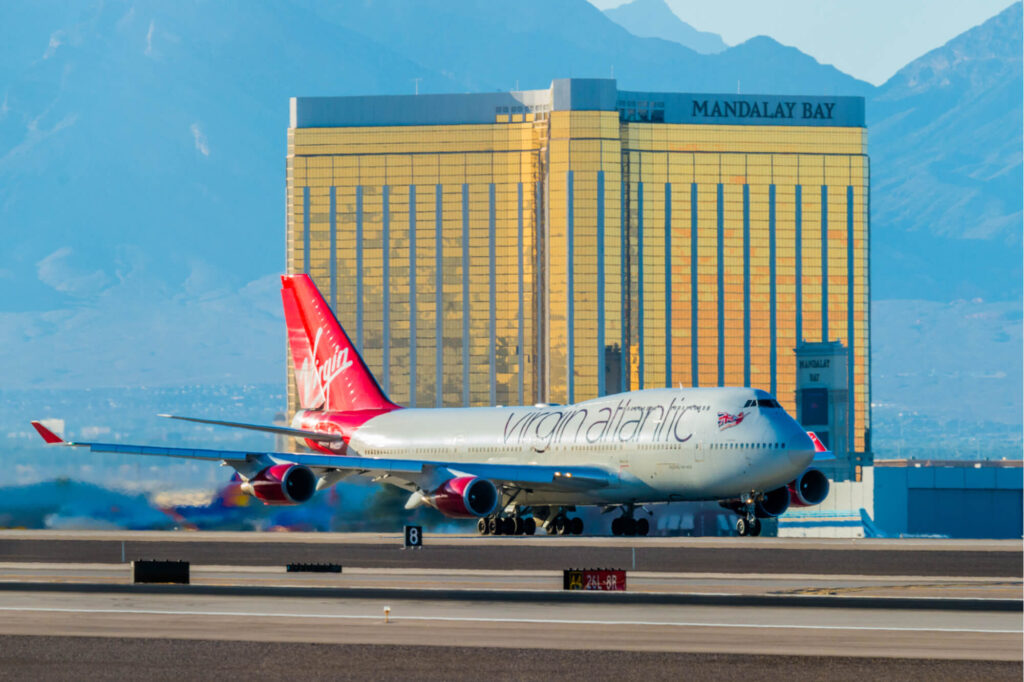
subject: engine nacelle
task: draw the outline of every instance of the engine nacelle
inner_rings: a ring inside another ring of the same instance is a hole
[[[499,502],[499,494],[493,483],[488,480],[472,476],[465,476],[448,480],[431,494],[423,498],[446,516],[453,518],[465,518],[484,517],[493,513]]]
[[[756,516],[760,518],[774,518],[786,512],[790,505],[790,492],[788,487],[784,486],[764,493],[762,498],[756,503],[755,510]]]
[[[811,468],[804,472],[788,485],[791,505],[798,507],[803,507],[817,505],[824,501],[828,495],[830,486],[827,476],[819,470]]]
[[[317,477],[308,467],[294,464],[276,464],[265,469],[242,485],[242,489],[267,504],[285,505],[300,504],[310,500],[316,491]]]

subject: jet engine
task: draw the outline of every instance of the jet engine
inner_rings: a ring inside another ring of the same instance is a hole
[[[811,468],[804,472],[788,485],[791,505],[798,507],[803,507],[817,505],[824,501],[828,495],[830,486],[827,476],[819,470]]]
[[[762,498],[756,503],[755,512],[756,516],[760,518],[771,518],[779,516],[787,511],[790,505],[790,492],[788,487],[784,486],[770,491],[765,492]]]
[[[317,477],[308,467],[294,464],[277,464],[263,470],[242,485],[242,489],[267,504],[286,505],[301,504],[311,499],[316,490]]]
[[[500,495],[491,481],[472,476],[464,476],[448,480],[431,494],[424,496],[425,500],[446,516],[453,518],[469,518],[490,516],[497,507]]]

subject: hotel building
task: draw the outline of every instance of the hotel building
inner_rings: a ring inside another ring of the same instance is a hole
[[[618,90],[614,79],[565,79],[542,90],[482,94],[292,98],[287,143],[287,271],[310,273],[391,398],[407,407],[567,403],[625,390],[669,386],[747,385],[768,390],[794,415],[828,421],[813,425],[840,455],[870,452],[869,281],[869,168],[863,98],[639,92]],[[289,409],[296,409],[294,384],[289,374]]]

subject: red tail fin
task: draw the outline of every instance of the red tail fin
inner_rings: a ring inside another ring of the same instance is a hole
[[[302,274],[282,277],[282,296],[290,346],[293,358],[300,403],[304,409],[323,409],[331,411],[376,410],[388,410],[396,407],[385,395],[309,276]]]
[[[808,431],[808,435],[811,439],[815,447],[815,452],[818,453],[825,452],[829,452],[828,448],[826,448],[819,438],[814,432]]]

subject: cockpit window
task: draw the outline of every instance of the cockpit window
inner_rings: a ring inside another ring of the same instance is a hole
[[[757,399],[756,403],[758,407],[767,408],[781,408],[780,404],[774,399]]]

